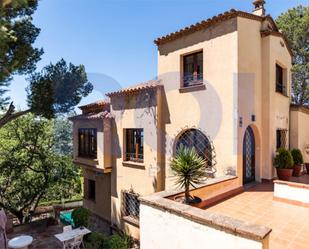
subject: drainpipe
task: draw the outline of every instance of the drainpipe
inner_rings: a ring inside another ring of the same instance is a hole
[[[157,192],[165,190],[165,130],[164,119],[163,114],[164,116],[163,103],[163,93],[163,86],[158,86],[156,90],[157,112],[156,111],[157,117],[156,116],[157,124],[157,169],[156,186],[156,190]]]

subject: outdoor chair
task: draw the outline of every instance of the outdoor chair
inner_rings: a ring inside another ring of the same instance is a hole
[[[78,249],[85,248],[83,242],[83,237],[84,236],[80,235],[76,237],[66,245],[69,246],[65,248],[72,249]]]
[[[66,232],[68,232],[72,230],[72,226],[70,225],[66,226],[64,226],[63,229],[64,234]]]

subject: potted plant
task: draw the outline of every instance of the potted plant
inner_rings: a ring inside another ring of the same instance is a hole
[[[291,154],[293,158],[294,163],[293,170],[293,175],[299,177],[301,175],[301,171],[303,162],[303,157],[301,151],[298,149],[293,149],[292,151],[291,149]]]
[[[283,148],[279,148],[281,149],[278,149],[275,157],[274,156],[273,164],[276,169],[278,177],[280,180],[284,180],[287,181],[292,176],[293,170],[293,164],[294,164],[292,155],[291,154],[289,151]]]
[[[309,163],[305,163],[306,171],[308,175],[309,173]]]
[[[197,203],[201,200],[196,197],[190,195],[190,186],[195,188],[195,184],[199,184],[204,183],[207,177],[206,168],[206,161],[201,157],[197,154],[194,148],[188,148],[184,146],[179,146],[181,147],[177,150],[177,154],[171,161],[170,166],[173,173],[176,178],[176,183],[180,188],[184,188],[185,190],[183,202],[187,204]]]

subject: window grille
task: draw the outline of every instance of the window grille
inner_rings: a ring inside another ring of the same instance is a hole
[[[277,149],[282,148],[286,148],[287,146],[287,130],[285,129],[278,129],[276,133],[276,147]]]
[[[203,134],[200,130],[196,129],[188,129],[180,135],[177,141],[176,146],[176,154],[181,145],[188,148],[194,148],[198,155],[203,158],[206,162],[207,172],[209,177],[214,177],[214,172],[215,174],[216,170],[214,166],[216,165],[215,155],[215,151],[213,146],[210,142],[206,135]]]
[[[123,216],[128,217],[135,219],[139,219],[140,207],[139,195],[131,191],[124,191],[122,192],[123,198]]]

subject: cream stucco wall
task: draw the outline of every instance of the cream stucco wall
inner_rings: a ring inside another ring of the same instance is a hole
[[[286,143],[287,149],[289,144],[289,115],[290,109],[291,75],[290,71],[291,67],[291,57],[286,47],[283,47],[281,44],[283,41],[281,37],[274,36],[271,36],[263,38],[263,50],[266,49],[264,60],[268,61],[264,64],[263,74],[266,79],[263,83],[263,95],[268,96],[264,103],[263,111],[265,114],[263,118],[263,128],[262,132],[266,131],[268,136],[265,136],[266,141],[263,145],[263,163],[262,165],[264,173],[264,178],[269,179],[275,177],[275,172],[272,166],[272,159],[276,150],[276,129],[284,129],[288,130]],[[275,91],[276,87],[275,83],[276,75],[276,62],[286,70],[287,76],[286,80],[287,88],[287,97]]]
[[[174,180],[169,169],[169,161],[174,152],[174,147],[175,139],[184,129],[191,128],[197,128],[207,135],[213,143],[216,152],[217,170],[216,176],[224,175],[228,170],[236,171],[236,163],[237,159],[235,145],[237,135],[235,133],[234,127],[236,126],[235,111],[236,106],[234,92],[234,74],[238,71],[237,34],[237,23],[236,18],[220,23],[211,27],[180,38],[158,47],[158,78],[161,79],[164,86],[167,102],[166,147],[166,188],[174,188]],[[182,60],[182,56],[194,52],[203,50],[203,62],[204,82],[206,86],[206,90],[196,91],[184,93],[179,93]]]
[[[260,33],[261,27],[261,22],[259,21],[238,17],[238,72],[237,76],[238,108],[238,118],[242,120],[242,126],[238,125],[237,127],[238,133],[238,174],[241,179],[243,178],[243,160],[242,156],[243,150],[243,142],[244,134],[248,126],[252,126],[255,138],[255,148],[256,146],[255,157],[256,164],[255,171],[255,175],[257,182],[263,177],[261,167],[259,167],[262,160],[261,145],[260,146],[261,141],[262,111],[262,75],[262,42]],[[255,115],[255,121],[252,120],[252,115]]]
[[[309,145],[309,111],[305,112],[297,110],[292,110],[291,113],[291,126],[290,146],[291,149],[296,148],[300,149],[302,152],[304,159],[305,163],[309,163],[309,149],[308,151]]]
[[[95,181],[95,201],[87,199],[87,195],[85,192],[85,196],[83,202],[84,207],[88,208],[89,210],[107,221],[111,221],[111,187],[110,174],[99,173],[92,170],[88,170],[84,169],[83,171],[84,183],[84,191],[86,192],[88,191],[87,186],[87,179]]]
[[[113,145],[113,159],[114,157],[113,167],[111,175],[112,223],[119,227],[125,227],[134,237],[138,237],[138,230],[128,224],[122,220],[121,210],[122,206],[122,190],[132,190],[142,196],[155,192],[156,183],[157,145],[156,112],[156,97],[155,92],[150,91],[139,94],[127,96],[116,96],[111,98],[111,111],[114,116],[114,124],[112,129]],[[129,128],[142,128],[144,131],[144,163],[125,162],[124,158],[125,151],[124,138],[124,130]]]
[[[263,247],[263,243],[261,241],[257,241],[238,236],[235,234],[226,232],[220,229],[216,229],[185,218],[169,212],[158,209],[142,204],[140,218],[141,222],[140,237],[141,249],[160,249],[173,248],[177,249],[200,248],[216,249],[218,248],[241,249],[267,249],[267,247]]]
[[[290,96],[290,79],[291,57],[286,47],[281,46],[284,44],[282,37],[272,36],[261,37],[260,30],[265,27],[267,27],[267,23],[240,17],[238,17],[238,62],[239,68],[237,77],[238,79],[238,116],[242,118],[243,122],[242,127],[238,127],[238,149],[239,153],[238,168],[242,178],[242,151],[244,132],[249,125],[253,128],[256,143],[255,160],[255,173],[257,182],[263,179],[272,179],[274,176],[274,171],[272,165],[272,158],[276,149],[276,129],[285,129],[289,130],[289,112],[290,98],[275,92],[276,63],[280,64],[287,73],[286,81],[288,92],[288,96]],[[255,121],[252,120],[252,115],[255,115]],[[288,134],[287,136],[287,146],[288,144]]]

